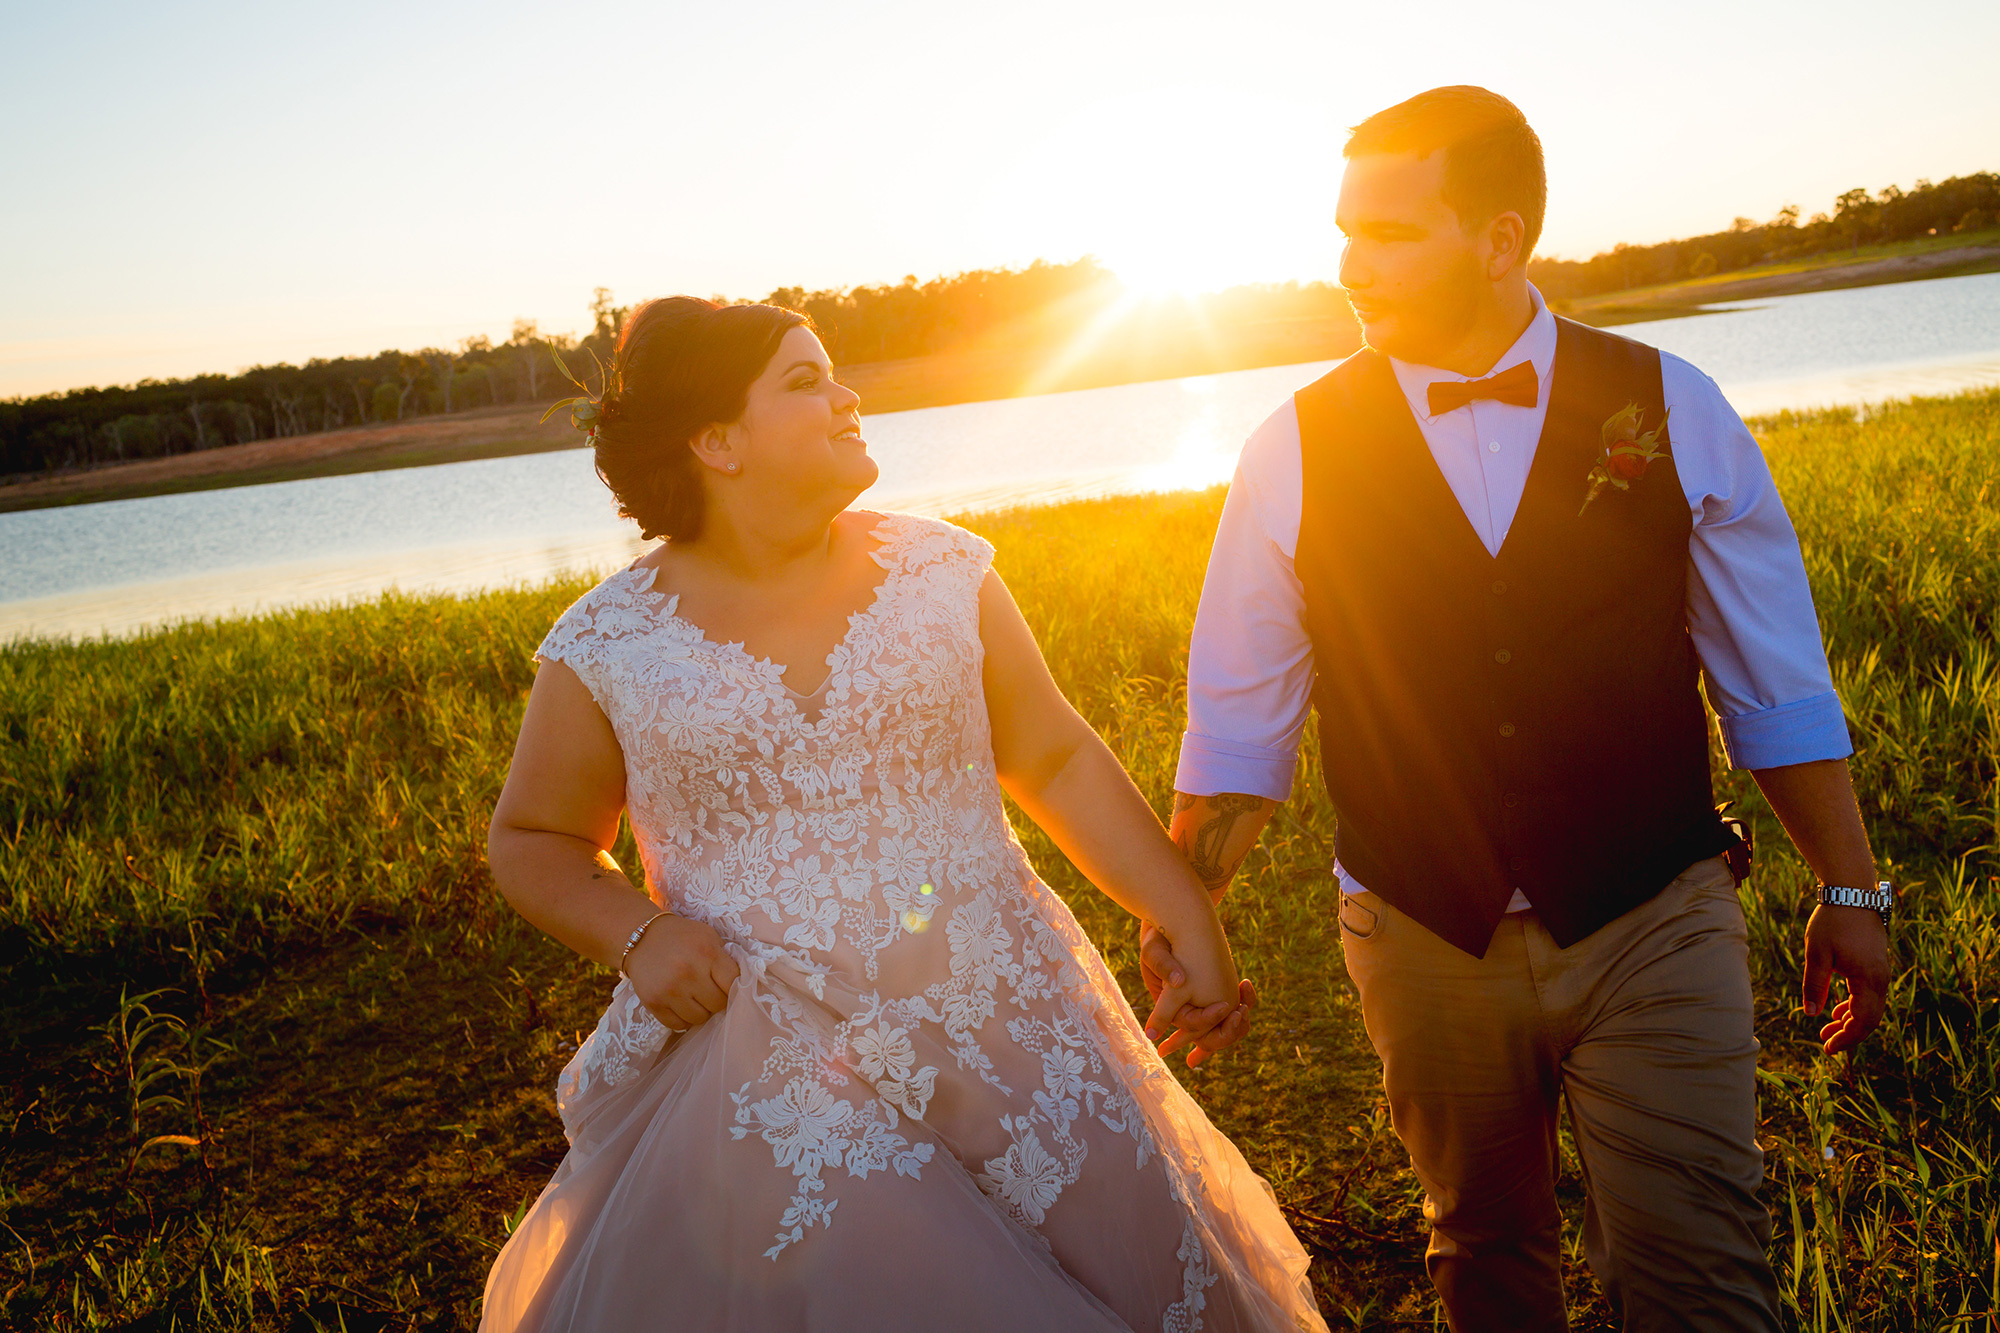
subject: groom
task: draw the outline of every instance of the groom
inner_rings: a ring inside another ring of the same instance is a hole
[[[1248,440],[1225,504],[1193,632],[1173,834],[1218,898],[1290,785],[1307,712],[1318,710],[1322,771],[1336,814],[1341,937],[1393,1118],[1426,1192],[1427,1266],[1455,1331],[1565,1328],[1556,1178],[1558,1101],[1566,1099],[1586,1182],[1585,1253],[1626,1329],[1776,1329],[1756,1113],[1754,1020],[1743,919],[1729,862],[1742,851],[1712,806],[1703,694],[1718,714],[1729,763],[1751,772],[1824,888],[1805,932],[1804,1010],[1819,1014],[1835,972],[1849,987],[1820,1034],[1828,1053],[1852,1049],[1880,1022],[1888,976],[1886,886],[1879,886],[1844,761],[1852,748],[1824,656],[1798,544],[1757,445],[1710,379],[1678,358],[1552,315],[1524,273],[1543,220],[1545,183],[1540,141],[1512,103],[1481,88],[1449,86],[1380,112],[1352,130],[1337,213],[1346,244],[1340,273],[1368,345],[1284,405]],[[1172,955],[1155,936],[1141,947],[1150,971],[1172,971]],[[1241,1012],[1198,1044],[1215,1050],[1243,1031]]]

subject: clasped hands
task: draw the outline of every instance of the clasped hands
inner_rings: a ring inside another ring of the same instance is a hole
[[[1142,979],[1155,1006],[1146,1021],[1146,1034],[1164,1057],[1186,1047],[1189,1065],[1196,1068],[1246,1035],[1257,998],[1255,984],[1247,978],[1238,980],[1235,1000],[1225,999],[1204,1005],[1194,1004],[1188,983],[1188,969],[1176,955],[1166,934],[1153,922],[1140,920],[1140,962]]]
[[[668,1028],[685,1032],[723,1011],[740,969],[711,925],[675,914],[657,921],[626,959],[626,973],[640,1002]],[[1175,955],[1168,937],[1152,922],[1141,922],[1140,972],[1155,1006],[1146,1023],[1147,1034],[1165,1056],[1187,1048],[1189,1065],[1197,1067],[1245,1036],[1257,997],[1252,981],[1239,980],[1236,997],[1204,1005],[1194,1004],[1186,966]]]

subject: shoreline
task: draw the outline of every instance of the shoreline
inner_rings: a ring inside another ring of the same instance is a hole
[[[2000,237],[1982,232],[1980,241],[1939,244],[1940,238],[1868,248],[1835,258],[1823,255],[1795,261],[1778,261],[1728,273],[1578,298],[1556,299],[1549,303],[1556,312],[1599,327],[1720,313],[1730,302],[2000,272]]]
[[[642,553],[648,545],[626,524],[626,530],[546,535],[530,542],[464,541],[370,555],[334,556],[232,567],[0,601],[0,653],[32,644],[125,642],[180,628],[349,609],[386,598],[474,598],[498,591],[531,589],[572,577],[600,577]],[[969,524],[1081,501],[1130,501],[1207,492],[1227,485],[1223,479],[1165,486],[1134,482],[1143,467],[1105,469],[1015,484],[900,491],[861,497],[860,507],[924,514]],[[1759,440],[1812,421],[1851,419],[1852,409],[1836,406],[1802,411],[1788,408],[1746,416]],[[1936,391],[1885,398],[1883,408],[1937,408],[1955,401],[2000,396],[2000,386],[1954,388],[1947,385]]]
[[[1128,328],[1079,349],[1076,331],[1024,326],[1003,338],[920,357],[846,365],[841,377],[861,394],[870,415],[1337,359],[1361,345],[1357,327],[1345,316],[1295,316],[1210,328],[1182,313],[1180,327],[1149,328],[1150,315],[1127,315]],[[482,407],[460,413],[257,442],[0,483],[0,513],[514,456],[581,447],[580,438],[562,415],[539,423],[547,404]],[[1557,313],[1600,327],[1719,313],[1733,301],[2000,272],[2000,233],[1986,232],[1976,242],[1929,238],[1834,256],[1820,255],[1665,285],[1550,301]]]
[[[1219,328],[1205,327],[1182,312],[1180,327],[1144,328],[1140,310],[1125,317],[1136,326],[1127,337],[1110,337],[1085,345],[1077,331],[1019,330],[1010,337],[915,358],[859,363],[839,368],[840,378],[862,396],[866,416],[1340,359],[1361,345],[1352,316],[1304,316],[1251,321]],[[461,413],[236,445],[0,484],[0,514],[81,504],[580,448],[581,438],[562,413],[538,425],[547,403],[480,408]]]

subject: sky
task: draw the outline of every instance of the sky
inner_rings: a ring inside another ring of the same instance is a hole
[[[1978,0],[1903,5],[1696,0],[1654,5],[1433,0],[1419,4],[1012,0],[1007,3],[617,3],[103,3],[0,9],[0,125],[0,397],[506,335],[517,317],[582,332],[593,287],[610,287],[619,303],[677,292],[759,297],[780,286],[839,287],[1093,255],[1138,285],[1206,289],[1243,281],[1332,280],[1340,251],[1332,220],[1345,126],[1429,86],[1477,82],[1512,97],[1544,139],[1551,190],[1542,253],[1572,257],[1767,218],[1789,202],[1821,212],[1840,191],[2000,168],[2000,5]]]

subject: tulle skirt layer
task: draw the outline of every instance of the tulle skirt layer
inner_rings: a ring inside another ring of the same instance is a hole
[[[830,1027],[851,1019],[867,1000],[834,980],[797,977],[751,960],[719,1015],[688,1033],[667,1037],[621,986],[594,1040],[620,1050],[617,1078],[566,1079],[563,1109],[572,1149],[496,1261],[488,1280],[482,1329],[495,1333],[621,1333],[625,1330],[876,1332],[891,1330],[1249,1331],[1323,1329],[1305,1277],[1307,1259],[1263,1183],[1158,1060],[1104,967],[1058,900],[1038,883],[1030,889],[1087,956],[1087,985],[1116,997],[1093,1014],[1088,1046],[1137,1075],[1106,1098],[1061,1082],[1070,1066],[999,1041],[984,1072],[960,1070],[944,1035],[921,1023],[903,1030],[894,1068],[938,1070],[916,1116],[908,1089],[846,1069],[853,1086],[839,1100],[786,1079],[800,1012]],[[1070,1099],[1063,1130],[1007,1128],[1030,1095]],[[1064,1032],[1074,1039],[1079,1008],[1070,1004]]]

